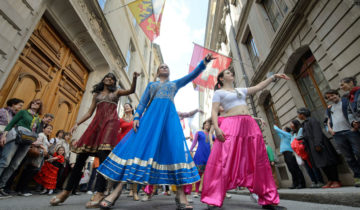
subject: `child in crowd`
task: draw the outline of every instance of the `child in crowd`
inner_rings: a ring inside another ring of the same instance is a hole
[[[56,151],[52,157],[46,160],[40,171],[34,178],[35,181],[40,184],[43,185],[44,189],[40,194],[44,194],[48,193],[49,195],[53,194],[53,191],[56,187],[58,170],[62,165],[64,161],[64,157],[65,149],[64,147],[58,147]]]

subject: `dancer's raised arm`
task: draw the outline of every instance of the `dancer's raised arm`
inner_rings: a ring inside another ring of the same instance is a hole
[[[129,95],[135,92],[137,80],[137,78],[140,74],[138,72],[134,72],[133,75],[132,83],[130,89],[126,90],[120,90],[122,89],[117,90],[116,94],[118,95],[116,96],[120,96]]]
[[[281,79],[290,80],[290,78],[284,74],[275,74],[270,77],[254,86],[248,88],[247,94],[254,94],[259,91],[264,89],[266,87],[272,82],[274,82],[278,79]]]
[[[212,60],[217,58],[212,57],[212,54],[210,53],[208,54],[207,54],[203,61],[200,62],[200,63],[192,72],[185,76],[173,82],[177,83],[176,84],[178,90],[179,89],[184,86],[188,83],[195,79],[206,67],[206,65]]]

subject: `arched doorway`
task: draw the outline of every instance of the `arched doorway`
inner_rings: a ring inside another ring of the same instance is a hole
[[[324,98],[324,93],[330,89],[328,82],[325,77],[323,72],[317,62],[314,56],[310,50],[307,50],[297,62],[293,71],[293,75],[299,89],[301,95],[307,108],[309,108],[313,116],[321,122],[323,122],[325,117],[324,113],[327,106],[326,102]]]
[[[61,37],[46,19],[42,18],[39,22],[33,33],[28,41],[0,91],[0,107],[3,107],[8,99],[15,97],[24,100],[26,106],[33,99],[38,98],[42,100],[44,105],[44,113],[51,113],[55,115],[55,119],[53,123],[54,129],[54,133],[61,128],[68,131],[75,122],[88,77],[89,72],[75,54],[61,38]]]

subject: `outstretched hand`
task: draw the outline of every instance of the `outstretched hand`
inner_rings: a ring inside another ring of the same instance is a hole
[[[133,78],[136,78],[140,76],[141,74],[137,72],[134,72],[133,74]]]
[[[291,79],[285,74],[282,73],[278,74],[274,74],[274,77],[278,79],[282,79],[289,80]]]
[[[212,60],[216,59],[216,57],[213,57],[212,53],[208,53],[205,57],[204,60],[206,64],[210,62]]]

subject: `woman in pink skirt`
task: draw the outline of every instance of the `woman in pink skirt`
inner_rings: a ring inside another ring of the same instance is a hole
[[[212,120],[216,134],[216,138],[204,173],[202,197],[201,201],[208,204],[210,209],[214,209],[222,206],[226,192],[239,186],[248,188],[251,193],[255,193],[259,196],[258,203],[265,209],[287,209],[277,205],[279,202],[279,197],[270,166],[264,142],[261,131],[256,122],[250,115],[247,107],[246,96],[262,90],[270,84],[278,79],[289,79],[285,74],[276,74],[255,86],[247,88],[234,88],[234,72],[230,69],[221,72],[217,78],[218,82],[215,88],[216,90],[214,94],[212,108]],[[218,117],[219,108],[221,105],[224,109],[224,114],[220,117]]]

